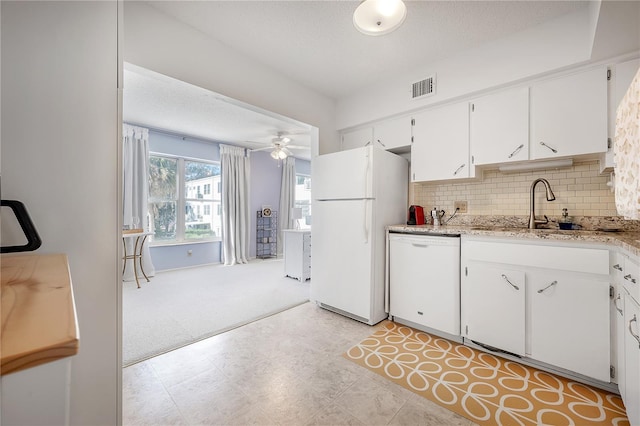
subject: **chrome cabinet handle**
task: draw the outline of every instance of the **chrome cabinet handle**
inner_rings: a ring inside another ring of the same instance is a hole
[[[462,169],[467,165],[465,164],[461,164],[463,165],[459,166],[453,174],[454,176],[458,174],[461,170]]]
[[[633,276],[630,274],[624,276],[624,279],[629,281],[633,283],[636,283],[636,279],[631,277]]]
[[[524,146],[522,143],[521,145],[516,148],[508,157],[509,158],[511,158],[519,152]]]
[[[613,264],[613,269],[617,269],[616,270],[620,271],[624,270],[622,268],[619,264],[615,264],[614,266]]]
[[[377,141],[381,146],[382,144],[382,147],[386,148],[386,146],[382,141],[381,143],[380,139],[377,139]]]
[[[504,280],[514,288],[514,289],[519,290],[519,287],[513,284],[508,278],[505,274],[503,274],[501,275]]]
[[[633,318],[629,321],[628,328],[628,329],[630,333],[637,341],[639,345],[639,349],[640,347],[640,335],[634,334],[631,325],[632,321],[637,323],[637,318],[635,314],[634,314]]]
[[[544,146],[550,150],[554,153],[557,153],[557,150],[544,143],[542,140],[540,143],[540,145]]]
[[[616,310],[621,314],[619,315],[623,315],[623,313],[622,309],[619,308],[617,302],[619,300],[621,300],[621,296],[619,293],[617,297],[614,301],[614,306]]]
[[[537,293],[541,293],[548,289],[549,288],[557,284],[557,280],[552,281],[550,284],[543,288],[538,290]]]

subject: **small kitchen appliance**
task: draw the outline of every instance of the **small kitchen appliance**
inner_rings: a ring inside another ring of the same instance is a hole
[[[407,225],[425,225],[425,220],[424,211],[423,207],[416,205],[410,205],[408,215]]]
[[[440,226],[442,222],[442,220],[445,214],[445,210],[438,210],[435,206],[434,208],[431,212],[431,217],[432,217],[431,221],[433,226]]]

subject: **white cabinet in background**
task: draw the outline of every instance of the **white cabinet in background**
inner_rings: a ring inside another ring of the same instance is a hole
[[[365,146],[369,144],[373,141],[373,128],[371,127],[359,128],[361,129],[352,130],[342,133],[341,150],[347,150],[361,147]]]
[[[640,425],[640,305],[630,297],[626,295],[625,300],[624,314],[625,318],[624,325],[625,330],[624,339],[625,384],[625,389],[623,397],[629,421],[631,425]]]
[[[460,288],[460,237],[389,234],[389,314],[400,322],[404,320],[456,336],[460,336]]]
[[[414,116],[412,125],[413,143],[411,147],[411,176],[413,182],[467,178],[475,176],[475,168],[471,167],[469,151],[469,116],[468,103],[464,102],[425,111]]]
[[[410,147],[411,143],[411,117],[401,117],[398,118],[387,120],[374,124],[373,131],[373,140],[377,147],[388,150],[391,150]]]
[[[462,279],[463,326],[463,335],[477,344],[485,345],[518,355],[525,356],[525,275],[522,271],[484,264],[477,263],[465,267],[465,273]]]
[[[284,240],[284,248],[283,252],[284,256],[285,276],[297,279],[303,282],[311,278],[311,230],[283,230]]]
[[[590,70],[534,84],[531,88],[531,123],[530,156],[531,160],[572,156],[584,154],[604,153],[607,149],[607,67],[599,67]]]
[[[470,124],[470,142],[472,159],[474,165],[496,164],[528,160],[529,156],[529,87],[518,87],[482,97],[471,101]]]

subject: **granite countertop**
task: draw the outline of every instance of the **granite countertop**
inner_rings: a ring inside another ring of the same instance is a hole
[[[529,229],[523,226],[514,226],[510,225],[502,226],[493,224],[473,225],[468,224],[442,225],[436,227],[432,225],[401,225],[387,226],[389,232],[434,235],[449,235],[453,234],[524,239],[573,242],[583,242],[602,243],[622,248],[635,255],[640,257],[640,231],[634,229],[630,230],[608,227],[597,228],[590,230],[561,230],[557,228],[539,229]]]

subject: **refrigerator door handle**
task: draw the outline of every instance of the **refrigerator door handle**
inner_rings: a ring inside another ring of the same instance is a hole
[[[363,204],[363,209],[364,217],[363,215],[364,233],[364,243],[368,245],[369,235],[369,227],[367,222],[368,216],[367,214],[368,210],[367,208],[368,200],[366,199],[363,200],[364,206]]]
[[[369,149],[365,149],[365,162],[364,179],[364,183],[365,187],[364,188],[364,192],[365,198],[370,196],[368,192],[368,186],[369,164],[370,160]]]

